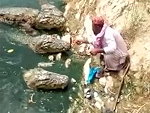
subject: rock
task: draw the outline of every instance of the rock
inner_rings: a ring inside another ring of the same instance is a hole
[[[96,105],[94,106],[100,110],[103,108],[104,108],[104,103],[100,97],[98,95],[95,99],[95,101],[96,101],[94,105]]]
[[[72,103],[73,99],[71,96],[70,97],[69,95],[69,99]]]
[[[108,94],[110,90],[111,88],[112,90],[113,84],[114,86],[113,79],[111,76],[107,76],[106,79],[106,81],[105,85],[106,83],[104,90],[105,93]]]
[[[141,92],[142,94],[142,88],[140,87],[135,87],[136,93],[140,94]]]
[[[71,83],[76,83],[76,80],[73,78],[71,78]]]
[[[85,98],[90,99],[92,98],[91,94],[89,93],[88,92],[85,96]]]
[[[86,88],[85,90],[84,88],[84,94],[86,94],[92,90],[90,88]]]
[[[98,97],[98,93],[96,92],[94,92],[94,98]]]
[[[134,75],[135,79],[140,80],[140,79],[142,76],[142,74],[140,73],[135,73]]]
[[[102,77],[99,79],[99,83],[103,86],[107,85],[106,84],[106,77]]]
[[[105,79],[108,80],[106,82],[106,86],[111,88],[111,86],[112,88],[114,84],[113,79],[111,76],[109,76]]]
[[[68,84],[69,80],[68,76],[64,75],[62,75],[55,73],[47,71],[41,68],[33,68],[35,69],[30,69],[30,70],[25,72],[23,76],[26,83],[29,88],[34,89],[64,89]]]
[[[104,75],[105,76],[110,76],[110,73],[109,72],[105,72]],[[104,62],[103,61],[103,63],[104,63]]]
[[[66,51],[70,49],[70,44],[65,42],[61,40],[56,38],[57,35],[56,34],[54,35],[43,35],[35,37],[33,39],[32,38],[30,43],[29,45],[32,50],[38,53],[56,53]]]
[[[80,12],[80,10],[75,16],[76,19],[79,20],[80,20],[81,15]]]
[[[77,89],[74,87],[72,87],[72,90],[75,91]]]
[[[99,109],[100,111],[102,108],[102,107],[100,103],[98,102],[96,102],[95,105],[95,107]]]
[[[116,98],[112,97],[111,96],[110,101],[114,101],[115,99]]]
[[[78,29],[82,29],[84,26],[85,32],[90,31],[84,36],[89,36],[91,39],[90,35],[92,30],[91,31],[90,17],[89,19],[88,15],[92,15],[103,16],[105,19],[107,24],[112,26],[115,29],[120,31],[124,39],[126,40],[130,50],[133,54],[129,53],[131,58],[131,67],[129,71],[128,76],[132,82],[131,83],[137,80],[138,79],[141,83],[147,81],[149,84],[149,76],[150,68],[149,70],[150,64],[150,59],[149,61],[150,55],[150,51],[149,46],[150,38],[148,38],[150,33],[149,34],[150,29],[149,14],[149,8],[148,3],[149,5],[149,0],[144,1],[140,0],[132,1],[134,0],[93,0],[93,4],[89,4],[92,0],[86,2],[86,7],[82,8],[80,2],[78,1],[69,1],[69,4],[77,4],[75,5],[79,7],[78,8],[69,6],[67,10],[68,12],[68,17],[73,16],[74,17],[72,20],[74,19],[79,9],[82,10],[82,19],[80,22],[82,23],[80,27],[73,30],[73,31],[77,31],[77,35],[81,35]],[[131,105],[126,107],[131,107],[132,104],[134,104],[134,99],[126,99],[126,103],[120,102],[120,105],[122,105],[126,106],[127,102],[131,103]],[[109,92],[106,90],[110,88],[113,86],[113,82],[106,86],[105,88],[105,92]],[[134,93],[135,98],[138,98],[139,95],[135,94],[135,90],[132,91],[128,93],[130,93],[130,94]],[[103,81],[99,83],[105,86],[108,82],[106,84],[106,77]],[[123,110],[122,109],[119,105],[117,111],[119,113]],[[140,89],[145,89],[144,85],[140,85]],[[90,112],[95,111],[94,107],[92,107]],[[86,104],[89,104],[86,101],[84,106],[83,104],[83,108],[85,108]],[[119,83],[116,83],[116,84],[114,91],[119,84]],[[136,92],[140,92],[138,88]],[[133,74],[136,78],[135,80],[133,76]],[[82,48],[81,52],[85,50],[83,49]],[[83,21],[85,22],[83,27]],[[85,37],[81,38],[85,40]],[[85,71],[86,74],[89,71]],[[134,109],[132,109],[128,112],[130,112]],[[90,7],[94,7],[93,9]],[[125,82],[128,81],[127,79]],[[114,105],[114,102],[110,102],[113,103]],[[71,26],[72,22],[70,25]]]

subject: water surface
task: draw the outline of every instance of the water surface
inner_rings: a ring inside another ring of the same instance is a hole
[[[69,86],[63,91],[58,90],[56,91],[35,91],[28,89],[23,79],[23,74],[24,70],[35,68],[39,62],[47,62],[48,60],[48,55],[42,55],[36,54],[25,45],[21,44],[15,40],[15,38],[25,36],[25,35],[16,28],[8,25],[2,24],[0,24],[0,113],[66,113],[68,108],[69,108],[70,102],[68,98],[70,96],[75,96],[77,92],[72,90],[72,87],[76,87],[78,85],[73,85],[69,84]],[[80,63],[76,60],[73,60],[72,64],[71,65],[67,70],[64,65],[64,60],[60,60],[62,61],[56,61],[53,67],[49,67],[44,69],[54,72],[56,72],[61,74],[65,74],[71,78],[75,78],[79,84],[80,80],[82,71],[82,63]],[[25,7],[38,8],[40,7],[37,1],[35,0],[0,0],[0,7],[8,7],[12,6],[21,7]],[[54,3],[58,8],[62,5],[60,0],[49,0],[50,3]],[[30,98],[32,94],[34,94],[33,99],[33,100],[37,103],[33,104],[27,103]],[[9,50],[13,50],[13,52],[9,53],[8,49]]]

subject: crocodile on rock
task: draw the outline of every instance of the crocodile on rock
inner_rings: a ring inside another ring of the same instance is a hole
[[[55,7],[54,5],[48,4],[44,4],[42,5],[41,6],[41,10],[30,8],[17,7],[5,8],[0,8],[0,22],[6,23],[9,24],[13,24],[25,27],[28,30],[30,27],[32,31],[33,28],[38,29],[47,29],[49,30],[53,28],[56,28],[60,30],[63,30],[65,25],[66,20],[65,19],[62,12]]]
[[[69,77],[65,75],[61,75],[56,73],[47,71],[41,68],[33,68],[35,69],[31,69],[25,72],[23,76],[26,83],[29,88],[34,89],[63,89],[68,85],[69,81]]]

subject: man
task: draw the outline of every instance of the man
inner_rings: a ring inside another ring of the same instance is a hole
[[[120,71],[123,67],[125,63],[126,59],[126,58],[128,55],[127,48],[126,44],[124,40],[118,31],[115,30],[110,27],[105,23],[103,18],[101,17],[93,17],[92,20],[92,28],[94,33],[94,37],[93,35],[92,40],[94,41],[90,42],[82,40],[78,40],[74,41],[78,44],[87,43],[92,43],[94,47],[90,52],[93,55],[95,55],[99,53],[103,53],[104,56],[105,70],[112,71]]]

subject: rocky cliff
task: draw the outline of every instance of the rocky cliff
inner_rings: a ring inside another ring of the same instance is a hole
[[[128,45],[131,58],[131,67],[127,77],[125,79],[125,83],[123,91],[124,92],[123,95],[125,95],[123,99],[118,106],[118,113],[125,113],[125,111],[132,112],[136,112],[145,113],[149,112],[148,109],[149,105],[148,102],[150,86],[149,84],[150,78],[149,80],[150,68],[149,70],[150,64],[150,40],[149,36],[150,32],[150,25],[149,21],[150,15],[150,1],[148,0],[64,0],[67,4],[65,10],[64,16],[68,19],[67,23],[69,27],[71,32],[74,36],[75,37],[71,40],[78,38],[82,38],[90,40],[90,37],[92,33],[91,21],[90,16],[96,15],[101,16],[103,16],[109,25],[118,30],[122,35],[126,41]],[[75,49],[77,48],[78,52],[83,53],[85,53],[85,45],[83,45],[79,47],[75,47]],[[91,108],[90,112],[92,113],[92,109]],[[136,105],[138,102],[138,106]]]

